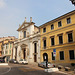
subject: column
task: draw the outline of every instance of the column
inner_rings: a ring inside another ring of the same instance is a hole
[[[30,42],[29,54],[31,55],[29,55],[31,59],[32,57],[32,42]]]
[[[68,38],[67,40],[68,36],[67,38],[67,33],[63,33],[63,44],[66,43],[67,43],[67,42]]]
[[[28,53],[28,49],[26,47],[26,60],[28,60],[28,55],[27,57]]]
[[[13,59],[15,59],[15,48],[14,46],[13,53]]]
[[[37,51],[38,53],[37,58],[37,62],[40,62],[40,40],[38,40],[37,47]]]
[[[18,62],[21,58],[21,47],[19,45],[17,48],[17,60]]]
[[[32,50],[32,41],[30,41],[29,48],[29,62],[33,62],[32,59],[32,53],[33,55]]]

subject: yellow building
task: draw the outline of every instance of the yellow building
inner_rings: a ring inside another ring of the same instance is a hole
[[[0,57],[2,54],[2,42],[0,42]]]
[[[12,36],[12,37],[9,36],[7,37],[0,38],[0,53],[1,57],[2,57],[6,56],[5,61],[7,62],[11,59],[13,58],[13,48],[14,42],[16,39],[16,38]]]
[[[41,39],[40,37],[41,45],[41,51],[40,49],[41,53],[41,62],[44,61],[46,61],[54,63],[75,63],[75,10],[71,12],[70,12],[55,19],[44,24],[40,26],[40,31]]]

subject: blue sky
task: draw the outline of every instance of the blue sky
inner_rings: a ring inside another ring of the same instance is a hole
[[[0,0],[0,37],[13,36],[19,37],[18,36],[18,32],[16,31],[18,28],[20,23],[21,25],[24,21],[25,17],[27,17],[27,21],[30,21],[30,17],[32,17],[33,23],[34,21],[36,25],[39,26],[45,23],[58,17],[73,10],[75,10],[75,6],[73,6],[69,0]]]

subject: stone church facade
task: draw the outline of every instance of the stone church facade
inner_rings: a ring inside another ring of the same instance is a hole
[[[14,42],[14,48],[13,55],[13,59],[17,60],[18,61],[21,59],[25,59],[29,62],[27,63],[40,62],[40,35],[39,28],[33,24],[35,24],[36,23],[32,22],[32,17],[30,17],[30,22],[26,22],[26,17],[25,20],[21,26],[19,26],[18,30],[17,30],[19,34],[19,36],[18,40]]]

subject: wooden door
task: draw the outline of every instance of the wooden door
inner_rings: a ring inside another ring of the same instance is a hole
[[[34,55],[34,62],[37,62],[37,55]]]

